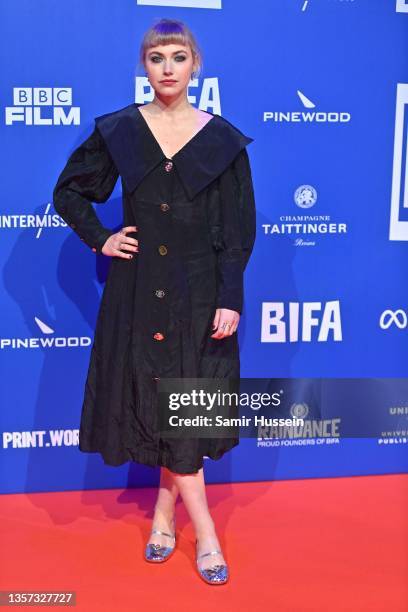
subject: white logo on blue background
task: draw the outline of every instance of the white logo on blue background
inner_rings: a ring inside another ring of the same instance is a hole
[[[396,0],[396,12],[408,13],[408,4],[407,0]]]
[[[29,126],[80,125],[80,107],[73,106],[72,95],[72,88],[50,87],[13,87],[13,106],[5,107],[5,124],[10,126],[16,124],[22,123]]]
[[[308,415],[309,409],[308,405],[305,403],[294,403],[290,408],[290,412],[293,417],[301,418],[305,418]]]
[[[408,141],[405,126],[408,116],[408,84],[404,83],[397,83],[397,92],[394,141],[392,184],[389,237],[390,240],[408,241],[408,175],[406,159],[408,147]]]
[[[296,189],[294,196],[294,200],[297,206],[304,209],[311,208],[316,203],[317,199],[317,192],[315,188],[310,185],[302,185]]]

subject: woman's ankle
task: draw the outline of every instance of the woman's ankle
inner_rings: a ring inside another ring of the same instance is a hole
[[[175,517],[175,506],[169,507],[163,507],[159,506],[156,504],[154,508],[154,519],[164,520],[165,521],[169,523],[173,522],[172,521]]]
[[[205,525],[196,528],[195,532],[196,538],[199,542],[201,541],[209,538],[214,539],[218,539],[217,536],[214,522],[212,520],[211,522]]]

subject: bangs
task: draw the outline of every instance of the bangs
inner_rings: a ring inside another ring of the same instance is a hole
[[[169,44],[179,44],[187,47],[190,43],[189,39],[186,33],[185,33],[178,28],[174,28],[165,27],[161,26],[160,29],[155,29],[150,31],[145,40],[145,48]]]
[[[195,38],[188,26],[181,21],[169,19],[161,19],[146,31],[140,49],[139,61],[141,66],[144,64],[146,52],[149,48],[162,45],[175,44],[181,45],[186,47],[190,47],[193,57],[198,63],[197,75],[200,73],[202,65],[202,54]]]

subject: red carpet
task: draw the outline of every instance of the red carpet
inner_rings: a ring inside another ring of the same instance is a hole
[[[9,495],[1,496],[1,567],[0,590],[76,591],[78,611],[127,611],[161,609],[175,611],[210,612],[217,610],[263,610],[299,612],[367,611],[400,612],[408,610],[408,475],[381,476],[250,483],[208,486],[208,497],[226,559],[229,564],[231,577],[226,586],[207,586],[195,572],[194,535],[183,505],[180,501],[177,508],[178,548],[168,563],[154,565],[143,561],[143,551],[150,529],[151,510],[155,499],[155,489],[141,489]]]

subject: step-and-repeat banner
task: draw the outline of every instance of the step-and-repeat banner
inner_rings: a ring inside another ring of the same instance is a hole
[[[407,468],[408,377],[408,0],[72,0],[63,3],[52,0],[1,2],[0,38],[2,50],[1,133],[2,201],[0,219],[2,261],[0,343],[2,404],[1,409],[0,489],[1,493],[149,485],[157,483],[159,469],[133,463],[111,468],[97,455],[78,451],[78,430],[85,380],[99,304],[110,260],[94,254],[60,218],[52,204],[52,189],[71,152],[93,131],[93,118],[136,102],[149,102],[153,95],[138,57],[142,35],[155,20],[164,17],[183,19],[196,35],[204,56],[203,72],[189,87],[189,101],[198,108],[222,115],[254,140],[248,147],[257,203],[257,240],[245,277],[245,306],[239,329],[242,379],[260,379],[281,398],[281,414],[304,418],[297,429],[262,425],[219,461],[205,460],[207,482],[248,481],[406,472]],[[94,205],[104,226],[118,229],[123,225],[120,180],[107,203]]]

